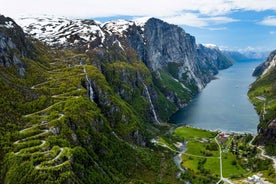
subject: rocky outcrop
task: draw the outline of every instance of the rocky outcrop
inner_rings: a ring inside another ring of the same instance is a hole
[[[261,137],[259,140],[259,143],[263,145],[270,143],[270,142],[275,143],[276,141],[276,119],[272,119],[272,120],[268,122],[268,126],[266,127],[260,127],[258,131],[258,132]]]
[[[276,66],[276,50],[272,51],[267,59],[264,63],[262,63],[257,67],[256,68],[253,73],[253,76],[260,76],[265,74],[272,68]]]
[[[25,37],[24,33],[21,27],[16,24],[11,18],[5,17],[2,15],[0,15],[0,66],[8,67],[15,66],[15,67],[22,78],[25,74],[25,67],[22,61],[20,59],[29,55],[29,50],[33,48],[32,47]]]

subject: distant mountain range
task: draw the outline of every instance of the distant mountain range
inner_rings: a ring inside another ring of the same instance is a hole
[[[222,51],[224,55],[228,56],[231,60],[231,58],[235,61],[245,61],[254,59],[255,60],[263,60],[267,57],[268,53],[269,52],[259,52],[249,51],[245,52],[231,51],[224,51],[226,50]]]

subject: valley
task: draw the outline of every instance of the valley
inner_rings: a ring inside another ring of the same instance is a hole
[[[249,134],[213,132],[185,126],[176,128],[174,124],[167,123],[172,113],[190,103],[216,75],[220,70],[228,68],[233,64],[231,59],[227,57],[216,47],[196,43],[195,38],[180,27],[155,18],[129,21],[121,20],[102,23],[91,20],[73,19],[49,17],[25,17],[17,20],[18,25],[13,19],[0,15],[0,87],[1,91],[0,128],[0,182],[5,184],[24,183],[140,183],[238,183],[248,177],[257,175],[273,183],[275,176],[270,157],[265,149],[254,144],[260,139]],[[264,103],[269,97],[258,93],[256,100],[262,101],[266,106],[271,103]],[[265,106],[266,111],[274,108]],[[257,108],[258,113],[263,111]]]

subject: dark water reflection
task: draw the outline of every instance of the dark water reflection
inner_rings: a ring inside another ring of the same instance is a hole
[[[256,79],[251,76],[254,68],[262,61],[253,61],[249,62],[242,62],[234,64],[231,68],[222,71],[217,75],[218,79],[214,80],[194,99],[190,105],[180,110],[171,117],[171,121],[178,123],[184,123],[191,126],[196,127],[213,130],[217,130],[241,132],[247,132],[256,133],[256,130],[259,118],[255,111],[253,105],[249,101],[248,96],[247,98],[248,86]]]

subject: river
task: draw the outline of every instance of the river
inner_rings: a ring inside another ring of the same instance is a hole
[[[171,122],[181,123],[195,127],[211,130],[219,130],[227,132],[241,132],[256,133],[259,118],[253,106],[250,102],[247,95],[249,85],[256,79],[252,75],[254,68],[263,61],[248,61],[244,62],[238,62],[228,69],[220,71],[216,77],[219,78],[210,82],[193,100],[189,105],[178,111],[170,117]]]

